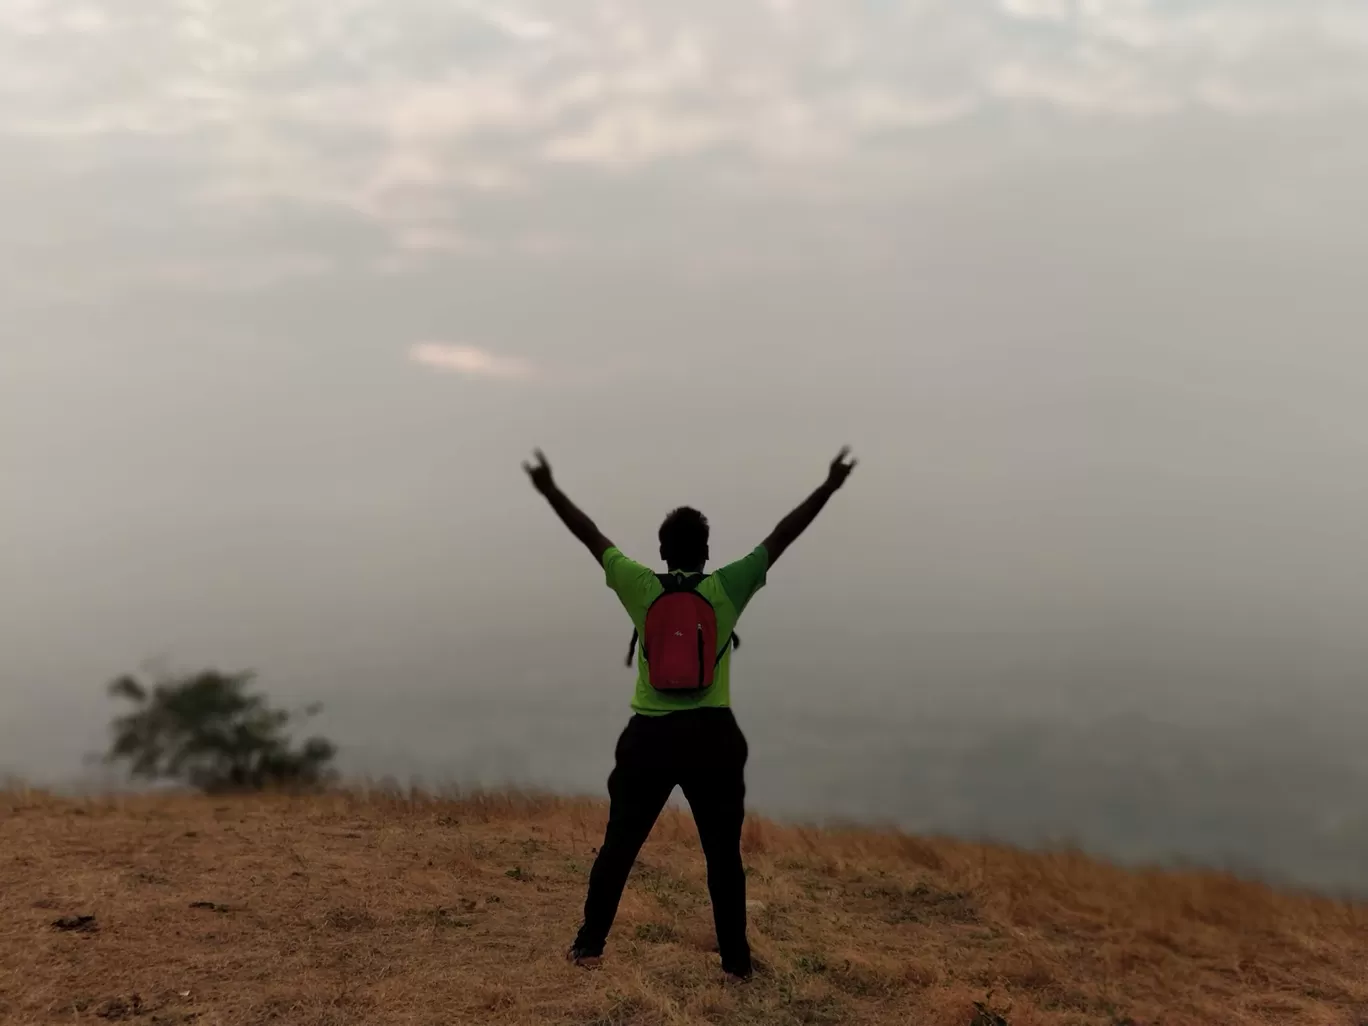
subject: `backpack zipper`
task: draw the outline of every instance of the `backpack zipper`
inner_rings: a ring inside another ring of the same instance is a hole
[[[705,673],[704,650],[704,634],[701,622],[697,627],[698,678],[698,685],[701,690],[704,686]]]

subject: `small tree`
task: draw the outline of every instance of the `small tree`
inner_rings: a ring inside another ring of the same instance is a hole
[[[135,710],[115,718],[111,725],[113,740],[105,761],[127,763],[134,778],[179,780],[207,792],[262,790],[271,787],[314,787],[333,779],[329,765],[337,750],[326,738],[312,737],[295,749],[285,730],[296,714],[267,706],[265,696],[247,692],[256,675],[250,672],[223,674],[210,669],[192,676],[164,677],[148,685],[131,676],[123,676],[108,684],[110,696],[135,703]],[[321,708],[316,705],[303,710],[302,717],[313,717]]]

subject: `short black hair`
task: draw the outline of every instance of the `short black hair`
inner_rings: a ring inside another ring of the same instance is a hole
[[[699,511],[691,507],[683,506],[670,512],[660,526],[659,537],[661,555],[670,569],[700,570],[708,560],[709,524],[707,518]]]

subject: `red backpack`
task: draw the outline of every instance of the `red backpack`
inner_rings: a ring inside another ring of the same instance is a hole
[[[648,608],[645,619],[645,635],[641,639],[642,656],[647,660],[650,685],[657,690],[671,692],[704,691],[713,684],[715,671],[729,647],[739,647],[740,639],[733,633],[719,651],[717,643],[717,620],[714,608],[696,589],[707,578],[702,575],[658,574],[663,591]],[[626,664],[631,667],[639,635],[634,630]]]

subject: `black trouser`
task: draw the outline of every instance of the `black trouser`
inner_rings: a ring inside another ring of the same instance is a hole
[[[583,923],[574,946],[583,954],[600,956],[617,911],[621,895],[635,858],[676,785],[680,785],[691,807],[705,856],[709,889],[722,964],[726,971],[744,976],[751,972],[751,957],[746,935],[745,877],[740,852],[745,796],[744,771],[749,747],[729,708],[703,708],[654,717],[634,715],[617,742],[614,769],[609,777],[610,813],[605,838],[591,872]]]

